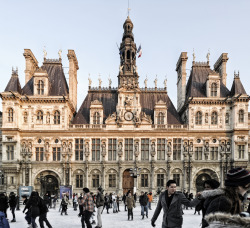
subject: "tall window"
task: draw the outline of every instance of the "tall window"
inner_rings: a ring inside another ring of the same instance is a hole
[[[93,124],[100,124],[100,116],[99,112],[95,112],[93,118]]]
[[[211,95],[212,97],[216,97],[217,95],[217,84],[216,83],[212,83],[211,88]]]
[[[37,90],[37,94],[40,95],[44,95],[44,82],[41,80],[38,81]]]
[[[114,188],[116,187],[116,174],[109,174],[109,187]]]
[[[7,156],[7,160],[14,160],[14,146],[12,145],[7,145],[6,148]]]
[[[229,124],[229,113],[226,113],[225,120],[225,124]]]
[[[141,174],[141,187],[148,187],[148,174]]]
[[[149,139],[145,138],[147,139],[141,139],[141,160],[149,160]]]
[[[212,125],[216,125],[218,122],[218,115],[216,111],[214,111],[213,113],[212,111],[211,119],[211,123]]]
[[[157,187],[164,187],[164,174],[157,174]]]
[[[164,115],[161,111],[158,115],[157,120],[157,124],[161,124],[160,125],[164,124]]]
[[[53,147],[53,161],[60,161],[61,159],[61,148],[59,147]]]
[[[59,111],[55,111],[54,114],[54,124],[60,124],[60,112]]]
[[[210,159],[213,160],[218,160],[218,147],[211,147],[210,152]]]
[[[245,148],[245,145],[238,145],[239,159],[244,159],[245,155],[244,157]]]
[[[195,147],[195,160],[202,160],[202,147]]]
[[[23,122],[26,123],[28,122],[28,113],[26,112],[24,112],[23,117]]]
[[[93,174],[92,177],[92,184],[93,188],[96,188],[100,186],[99,183],[99,175],[97,174]]]
[[[133,160],[133,139],[125,139],[125,160]]]
[[[116,150],[117,146],[117,140],[115,139],[109,139],[108,142],[108,159],[109,161],[116,160],[117,152]]]
[[[160,139],[161,138],[157,139],[157,160],[165,160],[165,152],[166,140],[162,138]]]
[[[83,186],[83,175],[76,175],[76,188],[82,188]]]
[[[83,139],[75,139],[75,160],[78,160],[76,161],[81,160],[82,162],[83,158]]]
[[[43,161],[44,157],[44,148],[42,147],[36,147],[36,161]]]
[[[100,139],[92,139],[92,161],[100,161]]]
[[[39,123],[43,123],[43,112],[41,110],[37,112],[37,120]]]
[[[173,143],[173,160],[181,160],[181,140],[182,142],[181,138],[174,138]]]
[[[176,186],[180,186],[180,174],[173,174],[173,180],[177,181],[176,182]]]
[[[8,110],[8,122],[13,122],[13,110],[14,109],[10,108]]]
[[[197,125],[201,125],[202,123],[202,113],[199,111],[198,111],[195,116],[195,124]]]
[[[239,115],[238,119],[239,123],[244,123],[244,110],[239,110]]]

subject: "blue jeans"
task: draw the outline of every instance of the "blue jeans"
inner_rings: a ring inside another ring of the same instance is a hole
[[[36,222],[35,224],[36,217],[31,217],[31,220],[32,228],[36,228]]]
[[[142,206],[141,204],[141,215],[144,216],[144,212],[146,212],[146,216],[148,216],[148,207],[146,206]]]
[[[26,220],[28,224],[31,224],[31,218],[29,213],[28,212],[25,216],[25,220]]]
[[[151,210],[151,202],[148,202],[148,206],[147,204],[148,208],[149,209]]]

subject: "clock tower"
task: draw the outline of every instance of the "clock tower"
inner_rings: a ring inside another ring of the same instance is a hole
[[[133,28],[133,24],[131,20],[128,15],[126,20],[123,25],[124,32],[123,35],[119,50],[120,56],[120,62],[118,80],[118,103],[116,109],[118,118],[117,118],[119,125],[120,123],[129,124],[139,124],[141,115],[140,94],[140,90],[138,81],[139,77],[137,72],[136,59],[137,48],[134,42]]]

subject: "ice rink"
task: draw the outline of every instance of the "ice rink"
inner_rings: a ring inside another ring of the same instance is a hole
[[[103,228],[116,228],[114,227],[129,228],[133,227],[136,228],[147,228],[152,227],[150,221],[155,209],[155,204],[152,205],[152,210],[149,210],[149,217],[142,220],[140,213],[140,207],[138,202],[134,211],[134,220],[127,221],[127,211],[125,213],[123,203],[120,207],[121,212],[117,213],[113,213],[111,209],[109,210],[110,214],[107,214],[106,210],[104,210],[102,215],[103,223]],[[74,211],[71,203],[68,210],[68,215],[60,215],[59,210],[59,205],[57,205],[57,209],[50,209],[47,216],[49,221],[53,228],[81,228],[81,223],[80,219],[77,215],[80,211]],[[201,215],[194,215],[194,209],[184,210],[184,214],[183,216],[184,220],[183,224],[183,228],[198,228],[200,224],[201,220]],[[11,228],[27,228],[28,226],[24,218],[24,214],[22,213],[23,207],[21,205],[21,210],[16,212],[16,218],[17,222],[13,223],[9,223]],[[156,223],[156,227],[159,228],[161,227],[163,212],[161,212]],[[9,209],[8,211],[8,217],[9,221],[12,219],[12,215]],[[39,224],[37,217],[36,223]],[[93,225],[94,228],[97,225]]]

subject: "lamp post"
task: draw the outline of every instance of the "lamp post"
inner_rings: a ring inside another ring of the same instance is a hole
[[[188,190],[190,193],[191,187],[191,152],[193,152],[193,142],[190,141],[190,139],[187,139],[185,143],[184,141],[184,153],[188,154],[188,171],[187,169],[188,177],[187,175],[188,181]]]
[[[134,190],[134,192],[136,192],[137,184],[137,178],[140,176],[141,168],[138,168],[137,165],[134,169],[132,168],[129,169],[130,176],[133,177],[136,181],[136,186]]]
[[[228,170],[229,158],[231,151],[230,152],[231,147],[230,142],[227,142],[226,147],[225,145],[226,149],[226,154],[225,152],[226,157],[226,161],[225,174],[227,174]],[[233,165],[232,159],[231,162],[231,169]]]

